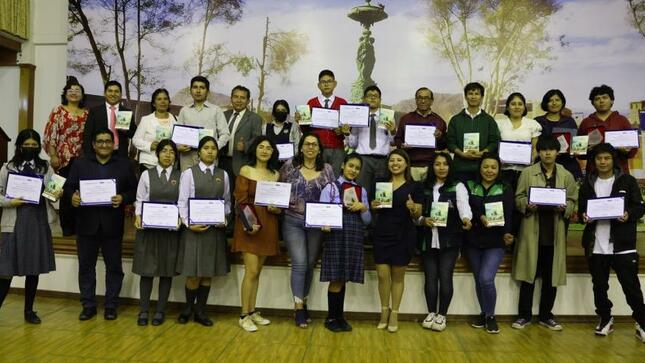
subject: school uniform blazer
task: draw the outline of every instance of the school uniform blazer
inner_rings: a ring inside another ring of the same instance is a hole
[[[65,193],[72,195],[75,191],[80,189],[80,180],[89,179],[116,179],[117,194],[122,194],[123,200],[118,209],[111,206],[79,206],[77,213],[77,234],[85,236],[93,236],[101,230],[103,236],[120,238],[123,234],[124,218],[124,206],[134,202],[137,186],[137,181],[128,159],[113,155],[106,164],[102,165],[97,161],[96,157],[93,153],[90,157],[82,157],[76,160],[64,185]]]
[[[235,146],[242,137],[247,149],[256,137],[262,135],[262,120],[260,116],[248,109],[244,113],[241,120],[238,122],[238,126],[233,139],[228,142],[233,142]],[[233,172],[235,175],[239,175],[239,171],[248,161],[248,157],[245,152],[237,151],[234,146],[232,161]],[[224,114],[228,124],[229,123],[234,112],[235,111],[231,109],[224,112]],[[227,144],[219,150],[222,155],[227,155],[229,145]],[[231,135],[233,135],[232,125],[228,125]]]
[[[108,117],[105,101],[98,106],[91,108],[89,112],[88,117],[85,124],[83,140],[83,145],[84,155],[88,156],[95,154],[92,146],[93,137],[93,133],[100,128],[109,128]],[[129,146],[128,139],[133,137],[136,131],[136,125],[133,117],[129,130],[117,130],[119,141],[119,146],[117,152],[119,156],[126,158],[128,157],[128,148]],[[131,111],[131,110],[121,105],[118,106],[118,111]]]

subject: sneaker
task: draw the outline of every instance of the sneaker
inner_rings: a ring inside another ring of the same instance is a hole
[[[264,326],[268,325],[271,323],[270,320],[267,319],[261,316],[260,312],[258,312],[256,311],[249,315],[253,323],[257,325]]]
[[[512,324],[512,328],[517,329],[523,329],[527,326],[531,324],[530,320],[523,318],[519,318]]]
[[[471,324],[472,327],[475,328],[484,328],[486,325],[486,318],[484,314],[482,313],[475,318]]]
[[[539,324],[548,328],[551,330],[555,331],[559,331],[563,330],[563,327],[552,318],[548,319],[539,321]]]
[[[641,342],[645,343],[645,331],[637,322],[635,326],[636,330],[636,338],[640,340]]]
[[[247,315],[242,318],[239,319],[238,323],[241,328],[248,332],[254,332],[258,330],[257,326],[254,323],[250,315]]]
[[[599,322],[595,328],[595,334],[601,336],[607,336],[612,332],[614,331],[613,326],[614,322],[614,318],[610,317],[609,319],[605,319],[601,318]]]
[[[446,328],[446,317],[442,315],[438,314],[437,314],[432,325],[432,330],[441,332],[442,331]]]
[[[498,325],[494,316],[490,316],[485,318],[485,324],[486,332],[490,334],[495,334],[499,333],[499,329]]]
[[[434,322],[435,316],[436,316],[435,313],[429,313],[426,317],[422,323],[422,327],[426,329],[432,329],[432,326]]]

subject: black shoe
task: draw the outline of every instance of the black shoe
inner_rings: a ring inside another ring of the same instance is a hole
[[[156,312],[152,320],[152,325],[154,326],[158,326],[163,324],[165,320],[165,314],[162,312]]]
[[[351,325],[343,318],[339,318],[338,320],[337,318],[338,323],[341,328],[341,330],[345,332],[349,332],[353,330]]]
[[[79,320],[84,321],[91,319],[95,316],[97,315],[97,311],[96,307],[84,307],[81,312],[79,316]]]
[[[105,308],[104,315],[104,319],[107,320],[116,320],[117,318],[117,313],[116,309],[112,308]]]
[[[209,327],[213,325],[213,321],[209,319],[207,315],[203,313],[196,313],[194,317],[194,321],[204,326],[205,326]]]
[[[486,332],[490,334],[495,334],[499,333],[499,329],[498,325],[494,316],[490,316],[485,318],[485,322]]]
[[[24,314],[24,318],[27,323],[34,324],[41,324],[41,320],[37,315],[35,311],[25,311]]]
[[[178,323],[181,324],[187,324],[190,320],[192,315],[192,311],[188,310],[189,311],[183,311],[179,314],[178,319]]]
[[[337,319],[326,319],[324,323],[325,328],[335,333],[342,332],[343,330]]]
[[[141,312],[138,314],[137,325],[140,326],[147,326],[148,324],[148,312]]]
[[[480,315],[475,318],[471,324],[472,327],[475,328],[484,328],[486,325],[486,318],[484,314],[482,312]]]

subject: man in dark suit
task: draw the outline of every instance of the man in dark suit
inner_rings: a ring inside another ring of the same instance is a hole
[[[261,135],[262,123],[261,117],[247,108],[250,100],[250,90],[243,86],[238,85],[233,88],[231,95],[231,99],[232,109],[228,110],[224,112],[231,135],[230,141],[220,149],[219,165],[228,173],[231,180],[231,185],[235,186],[235,176],[237,176],[242,166],[248,162],[248,158],[246,154],[246,150],[256,137]]]
[[[93,154],[75,160],[65,184],[65,192],[72,196],[72,205],[79,209],[77,214],[77,249],[79,264],[79,285],[83,309],[79,316],[79,320],[89,320],[97,314],[96,289],[96,264],[100,248],[104,260],[106,271],[106,285],[104,318],[109,321],[117,318],[118,299],[123,279],[122,258],[122,242],[124,226],[124,206],[134,202],[137,185],[136,178],[127,159],[114,154],[114,136],[111,130],[104,127],[96,130],[91,137]],[[89,179],[116,179],[116,194],[111,199],[111,205],[83,205],[80,193],[80,181]]]
[[[126,158],[128,155],[129,141],[134,135],[136,130],[136,126],[135,122],[131,122],[128,130],[116,129],[116,118],[119,111],[130,111],[129,109],[120,104],[122,92],[122,88],[120,82],[113,80],[109,80],[104,86],[104,90],[105,104],[91,108],[85,124],[83,144],[84,155],[88,156],[94,153],[92,146],[93,141],[92,136],[97,129],[108,128],[113,134],[115,142],[113,147],[115,152],[120,156]]]

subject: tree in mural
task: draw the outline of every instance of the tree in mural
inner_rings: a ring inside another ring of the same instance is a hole
[[[631,18],[632,22],[635,27],[644,38],[645,36],[645,0],[628,0]]]
[[[429,8],[430,26],[427,39],[441,57],[449,61],[461,86],[473,80],[474,71],[485,75],[484,85],[487,89],[483,102],[484,108],[492,114],[497,109],[500,98],[523,80],[524,74],[540,65],[549,70],[548,64],[554,59],[546,30],[549,19],[560,8],[555,0],[425,0]],[[480,26],[475,31],[475,22]]]
[[[111,66],[107,65],[104,54],[111,52],[109,45],[97,39],[92,26],[85,12],[88,1],[76,0],[69,0],[68,5],[68,17],[70,25],[70,33],[68,36],[68,41],[73,40],[78,35],[85,34],[90,45],[90,50],[80,50],[72,47],[70,51],[74,56],[70,58],[70,67],[82,74],[86,74],[93,71],[98,68],[103,83],[107,82],[111,76]],[[94,58],[95,61],[88,60]]]

